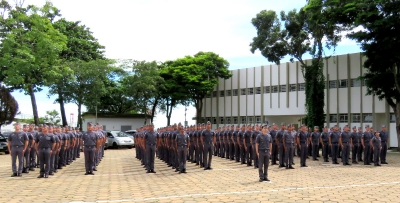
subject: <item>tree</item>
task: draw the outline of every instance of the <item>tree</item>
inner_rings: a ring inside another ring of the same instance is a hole
[[[47,123],[53,124],[56,125],[60,125],[61,120],[59,114],[56,110],[51,110],[53,111],[46,111],[46,114],[44,118],[44,122]]]
[[[81,21],[68,21],[63,18],[53,23],[54,28],[55,28],[67,37],[67,47],[60,54],[60,59],[66,62],[77,61],[82,60],[87,62],[92,60],[96,60],[105,59],[104,54],[104,46],[100,45],[97,39],[93,35],[89,28],[84,25],[80,25]],[[73,80],[73,74],[66,75],[62,78],[50,86],[49,94],[58,96],[56,102],[60,104],[60,109],[62,121],[63,126],[67,125],[67,121],[64,106],[65,100],[64,95],[68,90],[65,85],[69,80]]]
[[[41,9],[34,6],[29,6],[26,8],[17,7],[8,12],[8,18],[0,20],[1,26],[7,31],[2,41],[0,47],[0,63],[3,68],[2,73],[6,76],[3,81],[8,86],[21,90],[30,95],[35,123],[39,124],[38,114],[35,96],[35,92],[41,91],[42,87],[53,83],[58,78],[62,78],[64,73],[69,71],[67,67],[59,66],[59,53],[65,48],[66,42],[66,37],[52,27],[51,20],[57,13],[57,9],[51,5],[48,1]]]
[[[398,146],[398,151],[400,151],[400,58],[400,38],[400,2],[389,0],[359,0],[335,1],[329,0],[324,3],[332,7],[335,14],[331,19],[333,22],[353,30],[347,36],[359,43],[366,59],[364,66],[367,71],[360,79],[364,80],[367,87],[367,95],[376,95],[380,100],[385,99],[395,113],[396,121],[396,127]]]
[[[218,85],[219,78],[229,79],[232,75],[228,69],[229,65],[228,61],[216,54],[212,52],[200,52],[192,56],[187,56],[183,58],[179,58],[168,65],[172,68],[172,75],[174,79],[177,83],[177,87],[183,87],[186,92],[184,92],[188,97],[191,103],[193,103],[196,109],[196,119],[197,123],[201,122],[202,113],[203,101],[206,95],[210,94],[216,85]]]
[[[2,85],[0,85],[0,128],[1,130],[1,126],[5,124],[6,125],[11,124],[15,117],[18,111],[19,105],[18,107],[18,103],[15,99],[11,94],[9,90]]]
[[[340,35],[337,33],[341,30],[336,24],[330,23],[329,18],[330,10],[324,7],[321,0],[310,0],[306,6],[300,9],[300,11],[293,10],[287,13],[281,12],[279,21],[275,11],[262,10],[256,17],[252,19],[252,23],[255,27],[257,31],[257,36],[253,38],[253,42],[250,44],[252,53],[259,49],[262,55],[268,59],[268,61],[280,64],[280,60],[287,55],[291,57],[290,61],[297,59],[300,63],[305,82],[306,106],[307,127],[319,126],[322,128],[325,119],[324,110],[324,99],[325,79],[323,72],[324,48],[330,49],[335,47],[340,40]],[[307,65],[303,58],[306,53],[312,55],[312,61],[311,65]],[[284,25],[282,27],[281,21]]]

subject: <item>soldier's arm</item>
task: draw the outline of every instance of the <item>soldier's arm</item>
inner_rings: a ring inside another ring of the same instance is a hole
[[[11,155],[12,154],[11,147],[11,141],[10,140],[7,142],[9,154]]]
[[[362,135],[361,139],[361,143],[363,147],[364,148],[365,148],[364,141],[364,137]]]
[[[298,136],[297,135],[296,142],[299,147],[300,150],[301,148],[300,141],[300,137]]]
[[[340,146],[344,147],[343,146],[342,139],[342,134],[340,134],[339,138],[339,142]]]
[[[255,145],[256,148],[256,152],[258,158],[259,156],[259,149],[258,151],[259,147],[259,143],[256,142],[256,147]]]
[[[332,139],[330,135],[328,139],[329,139],[329,145],[332,145]]]
[[[321,136],[319,139],[320,144],[323,146],[324,146],[322,139],[322,133]]]
[[[24,147],[23,152],[25,152],[27,148],[29,140],[28,142],[28,139],[26,139],[24,143]]]
[[[370,140],[370,145],[372,150],[374,150],[373,141],[374,138]]]

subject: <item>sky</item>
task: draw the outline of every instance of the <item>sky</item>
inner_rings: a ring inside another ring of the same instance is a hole
[[[273,0],[164,0],[116,0],[112,1],[98,0],[52,0],[53,5],[60,9],[63,17],[70,21],[78,21],[90,28],[94,35],[105,48],[107,58],[118,59],[130,59],[152,61],[159,61],[172,60],[189,55],[193,55],[200,51],[210,51],[218,54],[230,62],[230,70],[272,64],[258,52],[251,54],[249,45],[257,33],[250,20],[262,10],[275,10],[278,14],[281,10],[288,11],[303,6],[306,1],[294,0],[277,1]],[[59,111],[59,104],[54,103],[55,97],[47,95],[49,91],[45,88],[42,92],[36,93],[36,97],[39,116],[46,116],[46,111],[55,110]],[[21,113],[18,117],[33,117],[30,97],[17,91],[12,94],[18,101]],[[354,42],[345,38],[336,49],[335,54],[342,54],[360,52],[359,46]],[[66,104],[65,108],[68,122],[76,126],[77,116],[77,106],[73,104]],[[184,122],[185,107],[179,105],[172,113],[171,123]],[[166,126],[167,120],[164,114],[157,114],[153,124],[157,127]],[[189,125],[194,124],[195,108],[191,106],[187,108],[187,118]],[[31,4],[39,6],[45,5],[46,0],[25,0],[24,6]],[[284,62],[289,59],[285,57]]]

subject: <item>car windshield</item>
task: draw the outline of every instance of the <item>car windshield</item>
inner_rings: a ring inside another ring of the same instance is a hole
[[[7,141],[5,137],[1,135],[0,136],[0,142],[6,142]]]
[[[128,134],[124,133],[125,132],[116,131],[115,132],[111,132],[114,137],[128,137]]]

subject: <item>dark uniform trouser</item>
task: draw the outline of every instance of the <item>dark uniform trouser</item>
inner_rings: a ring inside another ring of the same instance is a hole
[[[312,146],[311,142],[309,143],[308,144],[308,149],[307,147],[308,153],[307,155],[309,156],[312,156],[313,150],[312,152],[313,148],[310,146]]]
[[[373,149],[374,153],[373,151],[374,155],[374,165],[378,165],[379,163],[379,159],[381,152],[381,148],[380,150],[379,146],[374,146],[374,151]]]
[[[315,144],[315,142],[312,146],[312,150],[313,154],[312,152],[313,159],[317,159],[317,158],[319,155],[319,144]]]
[[[240,162],[240,145],[237,143],[235,143],[235,156],[236,162]]]
[[[287,150],[286,148],[285,153],[284,159],[285,159],[286,166],[292,165],[293,161],[293,155],[294,147],[292,143],[287,143],[286,146]]]
[[[268,170],[270,155],[270,151],[268,150],[259,150],[258,164],[259,176],[260,179],[268,178]]]
[[[23,153],[22,153],[24,146],[11,146],[12,162],[12,169],[13,173],[22,173],[23,163]],[[17,170],[16,162],[17,156],[18,158],[18,168]]]
[[[228,156],[230,155],[229,151],[230,151],[229,147],[230,145],[228,141],[225,141],[225,151],[224,149],[225,154],[225,158],[227,159],[231,158]]]
[[[302,166],[306,165],[306,160],[308,151],[308,147],[306,143],[301,143],[300,156],[300,165]]]
[[[282,166],[283,166],[285,162],[284,163],[285,159],[285,152],[284,148],[283,143],[278,143],[279,149],[278,148],[279,158],[279,165]]]
[[[93,161],[93,169],[96,169],[97,160],[98,156],[98,152],[95,150],[94,149],[94,153],[93,158],[94,156]],[[93,148],[96,149],[96,147]]]
[[[65,145],[62,145],[60,150],[59,157],[60,157],[59,160],[58,167],[61,168],[64,164],[65,166],[65,149],[64,151]]]
[[[254,162],[254,166],[257,166],[258,168],[259,163],[258,156],[257,156],[255,144],[252,144],[252,153]],[[269,161],[268,162],[269,164]]]
[[[246,143],[247,150],[246,150],[245,154],[246,160],[248,165],[251,165],[252,163],[252,157],[253,159],[252,155],[253,151],[252,152],[252,147],[251,143]]]
[[[200,165],[201,165],[205,164],[203,162],[203,152],[204,148],[203,150],[203,144],[201,143],[199,143],[199,145],[198,149],[199,147],[198,152],[198,160]]]
[[[360,148],[359,144],[355,144],[352,149],[352,162],[356,162],[361,160],[361,157]]]
[[[179,170],[182,172],[186,170],[186,160],[187,146],[178,146],[178,150],[176,151],[178,151],[177,156],[178,154]]]
[[[203,158],[204,168],[206,168],[211,167],[211,166],[213,151],[214,150],[213,147],[212,143],[205,143],[204,146],[203,154]]]
[[[190,142],[189,151],[189,159],[190,161],[194,161],[195,160],[194,155],[194,148],[195,150],[193,142]]]
[[[57,150],[55,157],[54,168],[56,170],[57,170],[59,163],[59,153],[61,153]]]
[[[234,160],[235,152],[235,146],[233,142],[231,142],[229,147],[230,151],[230,159],[233,160]]]
[[[323,155],[324,161],[328,161],[329,157],[328,158],[329,150],[329,144],[328,142],[324,142],[322,153]]]
[[[24,169],[28,169],[30,166],[30,151],[31,147],[28,146],[24,154],[24,162],[25,160],[24,165]]]
[[[278,156],[278,148],[276,143],[274,142],[272,145],[272,149],[271,153],[272,159],[272,164],[276,164],[276,163]]]
[[[348,143],[343,143],[342,156],[342,161],[344,164],[348,163],[349,158],[350,154],[350,144]]]
[[[364,146],[365,146],[364,153],[364,164],[370,164],[370,156],[371,150],[370,145],[365,143]]]
[[[370,163],[374,162],[374,153],[372,149],[372,145],[371,147],[370,152],[370,158],[369,156],[370,160]]]
[[[245,162],[245,150],[246,152],[244,145],[243,147],[243,143],[240,149],[240,153],[241,163],[244,164]]]
[[[31,147],[30,154],[30,168],[33,169],[36,165],[36,149],[35,147]]]
[[[89,146],[84,146],[84,150],[85,166],[86,172],[89,173],[93,172],[94,163],[95,147],[96,146],[87,147]]]
[[[39,152],[40,166],[40,175],[48,175],[50,170],[50,148],[39,148]]]
[[[338,143],[332,143],[331,151],[332,157],[332,163],[337,163],[337,160],[339,152],[339,148]]]
[[[381,144],[382,147],[380,155],[380,159],[381,163],[385,163],[386,161],[387,147],[387,143],[386,141],[382,141]]]
[[[220,154],[220,150],[219,152],[220,148],[220,143],[218,142],[216,142],[214,150],[214,154],[215,156],[219,156]]]
[[[225,144],[223,140],[221,143],[220,141],[220,157],[223,158],[225,157],[225,152],[226,148],[225,150]]]
[[[155,145],[146,145],[146,153],[147,161],[146,168],[149,172],[149,170],[154,170],[155,153],[156,147]]]
[[[55,168],[55,157],[56,155],[54,151],[50,154],[50,168],[49,172],[54,172]]]

